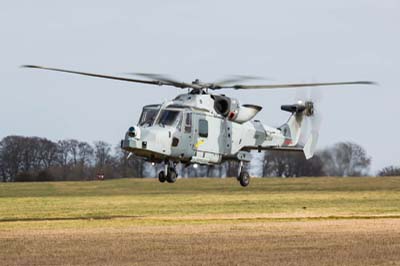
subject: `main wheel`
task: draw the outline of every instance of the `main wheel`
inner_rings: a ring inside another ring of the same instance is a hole
[[[160,171],[158,177],[159,181],[162,183],[164,183],[167,179],[166,180],[165,172],[164,171]]]
[[[250,181],[250,175],[246,172],[241,172],[238,178],[241,186],[245,187],[249,185]]]
[[[171,167],[170,169],[169,167],[168,175],[167,173],[166,179],[168,183],[172,183],[176,182],[177,176],[176,170],[175,169]]]

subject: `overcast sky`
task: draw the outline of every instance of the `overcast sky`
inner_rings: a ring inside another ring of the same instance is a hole
[[[72,138],[88,141],[101,140],[117,144],[129,126],[137,122],[142,106],[172,98],[181,91],[175,88],[158,87],[19,68],[23,64],[35,64],[111,74],[123,74],[127,72],[144,72],[167,73],[187,82],[199,78],[205,81],[212,81],[230,74],[256,75],[266,77],[263,83],[310,82],[361,80],[379,81],[379,86],[327,87],[319,90],[324,92],[321,107],[323,118],[319,147],[321,148],[339,141],[353,141],[363,146],[373,158],[372,171],[393,164],[400,165],[400,110],[399,106],[400,92],[400,0],[272,1],[87,1],[26,1],[1,1],[0,11],[0,138],[13,134],[46,137],[53,140]],[[289,115],[280,110],[280,105],[292,103],[297,95],[294,89],[270,91],[223,91],[229,95],[239,98],[242,103],[252,103],[265,106],[257,118],[269,125],[281,125]]]

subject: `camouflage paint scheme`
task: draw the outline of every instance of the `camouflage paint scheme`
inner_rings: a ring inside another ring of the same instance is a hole
[[[218,164],[226,160],[235,160],[247,162],[251,160],[250,150],[260,150],[272,149],[296,151],[303,151],[307,159],[312,157],[318,136],[317,132],[310,135],[305,146],[299,142],[301,138],[304,112],[294,112],[286,123],[277,129],[263,124],[257,120],[251,120],[261,109],[261,107],[246,105],[240,106],[236,99],[230,98],[232,105],[237,107],[232,113],[237,113],[231,116],[225,117],[217,112],[214,107],[215,101],[211,94],[188,94],[178,95],[174,100],[158,105],[146,106],[158,110],[157,115],[151,124],[133,126],[125,135],[125,139],[121,141],[121,147],[125,150],[133,153],[138,156],[145,157],[148,161],[155,162],[170,161],[178,163]],[[166,125],[158,124],[160,113],[164,110],[179,111],[179,116],[172,125]],[[207,136],[200,134],[199,123],[208,124]],[[132,136],[131,131],[136,133]]]

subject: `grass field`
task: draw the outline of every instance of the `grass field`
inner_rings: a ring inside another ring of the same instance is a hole
[[[400,265],[400,177],[387,178],[343,178],[253,179],[249,187],[241,188],[235,179],[180,179],[174,184],[162,184],[154,179],[124,179],[100,182],[6,183],[0,184],[0,265],[187,265],[266,265],[368,265],[373,264]]]

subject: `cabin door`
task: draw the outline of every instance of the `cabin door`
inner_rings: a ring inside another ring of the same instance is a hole
[[[195,152],[194,160],[200,163],[217,163],[221,161],[223,151],[225,146],[226,138],[225,127],[223,126],[222,119],[217,118],[205,115],[206,114],[193,114],[193,127],[194,129],[193,148]]]
[[[188,160],[192,157],[194,153],[192,148],[193,146],[193,131],[192,112],[183,112],[175,134],[174,134],[172,142],[172,151],[173,155],[182,159],[186,159]]]

